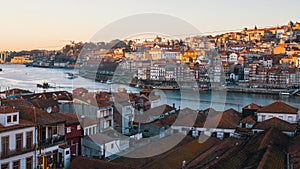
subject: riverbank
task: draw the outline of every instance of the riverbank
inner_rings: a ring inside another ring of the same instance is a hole
[[[285,93],[290,93],[293,92],[287,89],[274,89],[258,88],[249,88],[233,87],[226,87],[227,92],[238,93],[244,93],[261,94],[278,95],[284,92]]]

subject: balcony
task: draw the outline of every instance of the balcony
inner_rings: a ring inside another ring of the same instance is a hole
[[[41,141],[41,146],[46,146],[46,147],[59,144],[65,142],[65,136],[55,136],[57,137],[48,138]]]
[[[1,152],[1,156],[0,159],[4,159],[9,158],[13,156],[17,156],[18,155],[27,153],[33,151],[35,151],[36,145],[34,144],[30,145],[27,145],[27,146],[17,150],[9,150],[5,152]]]

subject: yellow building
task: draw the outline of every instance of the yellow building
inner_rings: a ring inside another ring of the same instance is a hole
[[[203,54],[203,52],[196,50],[188,50],[184,52],[182,59],[183,62],[189,62],[189,59],[192,58],[194,62],[197,58],[197,57]]]
[[[280,60],[280,64],[287,63],[290,65],[292,65],[298,67],[300,66],[299,60],[300,62],[300,57],[296,56],[288,56],[290,57],[283,58]]]
[[[281,45],[277,45],[273,50],[273,53],[276,54],[285,54],[286,52],[286,45],[282,44],[279,44]]]
[[[10,63],[13,64],[22,64],[31,62],[32,61],[28,59],[24,56],[15,56],[11,59]]]

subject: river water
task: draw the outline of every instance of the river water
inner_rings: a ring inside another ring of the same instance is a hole
[[[91,91],[100,90],[109,91],[107,90],[115,91],[119,88],[125,88],[129,91],[138,92],[138,89],[123,85],[118,85],[118,86],[95,82],[92,80],[80,77],[73,79],[66,79],[64,74],[68,72],[77,73],[72,70],[62,69],[54,69],[44,68],[26,67],[23,65],[0,65],[3,70],[0,74],[0,90],[2,91],[6,89],[19,88],[26,89],[37,92],[43,92],[44,90],[35,86],[44,82],[48,83],[55,88],[46,89],[49,91],[65,90],[71,92],[74,88],[83,87]],[[274,95],[256,94],[235,93],[214,91],[199,93],[200,99],[200,104],[195,97],[197,97],[197,93],[188,93],[181,91],[157,91],[155,92],[161,96],[163,102],[172,105],[174,102],[177,108],[178,106],[185,107],[189,107],[193,109],[204,109],[211,107],[219,110],[231,108],[241,111],[241,108],[247,104],[254,103],[261,105],[269,104],[276,100],[281,100],[293,106],[300,108],[300,97],[290,96],[292,97],[286,97]]]

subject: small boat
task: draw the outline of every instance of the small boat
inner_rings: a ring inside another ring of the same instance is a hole
[[[51,84],[45,82],[42,84],[37,84],[37,87],[40,88],[45,88],[43,89],[51,88],[55,88],[49,85]]]
[[[107,80],[106,83],[108,84],[112,84],[112,80]]]
[[[179,87],[165,86],[157,86],[153,87],[154,89],[163,90],[180,90],[180,88]]]
[[[65,78],[72,79],[77,78],[77,76],[75,74],[68,72],[65,73]]]
[[[279,95],[284,96],[290,96],[290,93],[288,92],[280,92]]]

